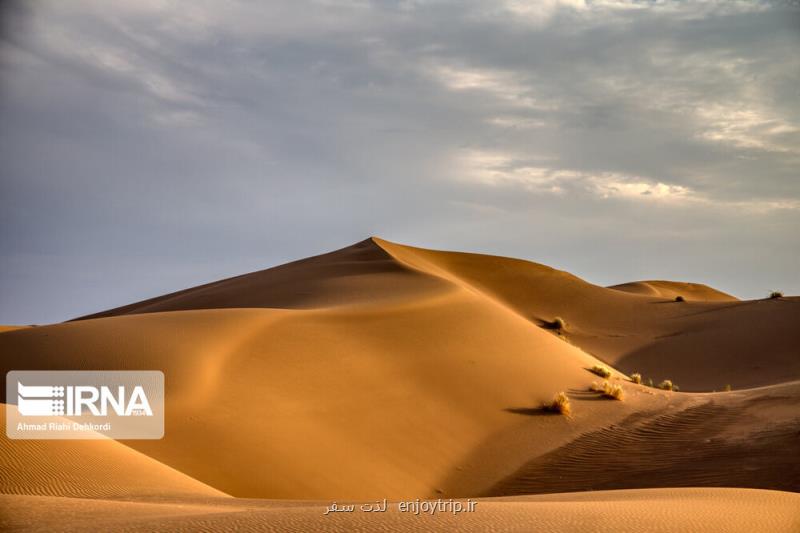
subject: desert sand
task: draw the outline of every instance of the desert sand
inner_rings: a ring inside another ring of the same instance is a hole
[[[7,331],[11,331],[13,330],[26,328],[31,326],[13,325],[0,325],[0,333]]]
[[[517,259],[420,249],[371,238],[342,250],[185,290],[58,324],[0,332],[0,361],[4,372],[21,369],[162,370],[166,379],[166,436],[156,441],[0,441],[0,528],[99,530],[398,530],[553,531],[598,529],[668,531],[797,531],[800,525],[800,298],[743,301],[702,284],[643,280],[605,289],[553,268]],[[475,513],[416,517],[401,513],[323,515],[329,502],[479,497]],[[624,401],[608,400],[591,391],[594,364],[610,367],[609,382],[623,386]],[[571,398],[570,417],[541,411],[540,406],[562,390]],[[682,392],[666,391],[645,385],[672,379]],[[644,385],[630,382],[632,372],[642,373]],[[556,316],[566,324],[555,329]]]

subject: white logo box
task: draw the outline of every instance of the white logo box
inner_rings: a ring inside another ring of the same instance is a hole
[[[160,371],[9,371],[6,376],[6,435],[12,439],[161,439],[164,433],[164,374]]]

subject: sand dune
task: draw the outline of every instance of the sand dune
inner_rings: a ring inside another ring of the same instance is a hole
[[[796,379],[800,374],[800,360],[794,355],[800,342],[800,298],[750,301],[723,301],[719,300],[676,302],[671,298],[640,295],[590,284],[568,273],[530,262],[507,258],[455,252],[442,252],[397,245],[376,238],[378,243],[404,262],[421,270],[457,281],[467,287],[491,296],[534,324],[545,325],[556,317],[562,317],[567,323],[566,337],[569,341],[626,373],[638,372],[659,382],[667,377],[682,385],[683,390],[709,391],[722,389],[727,383],[736,388],[760,386]],[[706,293],[723,294],[710,288]]]
[[[239,308],[275,308],[306,309],[357,304],[384,304],[423,297],[431,293],[447,290],[447,286],[434,277],[426,276],[397,261],[370,238],[343,249],[264,270],[203,285],[87,316],[81,318],[97,318],[127,314],[200,309]]]
[[[609,287],[608,288],[631,293],[670,299],[674,299],[679,296],[683,297],[686,301],[738,301],[736,297],[723,292],[703,284],[693,283],[658,280],[643,281],[631,282]]]
[[[9,330],[0,334],[1,369],[67,369],[162,370],[167,380],[165,438],[155,441],[1,441],[0,486],[12,525],[24,522],[28,508],[38,509],[45,530],[50,509],[73,513],[94,509],[107,530],[130,529],[264,528],[313,529],[321,527],[319,505],[242,499],[343,500],[494,496],[650,487],[748,487],[799,491],[797,433],[800,429],[799,299],[741,301],[702,285],[647,281],[605,289],[544,265],[514,259],[419,249],[373,238],[335,252],[144,301],[61,324]],[[691,529],[692,524],[710,525],[723,510],[736,526],[750,524],[740,500],[776,508],[775,530],[789,530],[798,516],[787,511],[797,496],[775,492],[678,489],[528,497],[512,500],[485,500],[487,512],[459,522],[477,530],[524,530],[535,519],[551,530],[605,523],[618,512],[660,531],[656,516]],[[711,394],[672,393],[630,383],[624,373],[637,370],[654,379],[672,378],[687,390],[713,390],[732,384],[735,392]],[[588,370],[603,361],[613,366],[610,380],[625,387],[625,401],[605,400],[588,388],[598,377]],[[573,403],[572,418],[543,413],[538,406],[565,390]],[[698,519],[663,510],[675,498],[699,509]],[[336,526],[343,530],[370,529],[373,523],[354,516]],[[381,518],[412,531],[414,524],[388,514]],[[553,330],[554,317],[566,320],[565,330]],[[118,519],[121,513],[137,515],[137,521]],[[688,301],[673,301],[677,291]]]
[[[791,297],[778,300],[742,301],[700,284],[657,281],[641,282],[608,288],[593,285],[570,274],[528,261],[484,255],[428,250],[395,244],[375,237],[338,251],[167,295],[87,317],[115,316],[124,314],[196,309],[258,307],[302,309],[372,304],[389,305],[445,293],[456,288],[492,300],[538,326],[544,325],[558,316],[566,320],[569,341],[626,373],[639,372],[657,382],[668,377],[681,385],[684,390],[707,391],[722,389],[726,385],[741,388],[778,383],[800,377],[800,360],[794,355],[800,340],[800,300]],[[681,292],[687,302],[674,302],[676,293]]]
[[[436,496],[438,490],[464,494],[482,490],[490,481],[477,474],[461,486],[440,486],[462,459],[494,433],[518,425],[523,417],[505,409],[535,407],[561,390],[586,389],[595,376],[584,370],[598,361],[504,309],[467,292],[454,290],[451,294],[387,309],[299,311],[258,309],[189,311],[178,313],[153,313],[67,323],[5,334],[0,339],[4,372],[13,367],[9,354],[37,354],[27,362],[28,368],[161,369],[168,384],[166,434],[162,441],[131,441],[128,445],[221,490],[237,496],[295,498]],[[573,430],[564,419],[555,419],[550,447],[569,438]],[[509,471],[531,451],[527,446],[503,458]],[[623,416],[625,409],[603,404],[610,418]]]

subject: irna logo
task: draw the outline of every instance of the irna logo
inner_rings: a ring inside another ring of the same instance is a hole
[[[13,439],[161,439],[164,433],[164,374],[160,371],[40,371],[14,370],[6,373],[6,435]]]
[[[18,381],[18,410],[22,416],[81,416],[85,410],[95,416],[108,416],[109,408],[118,416],[153,416],[153,412],[142,386],[134,386],[129,393],[123,385],[113,388],[106,386],[80,386],[62,385],[50,386],[44,385],[26,386]]]

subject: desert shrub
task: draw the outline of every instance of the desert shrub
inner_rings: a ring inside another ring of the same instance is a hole
[[[617,384],[612,384],[609,389],[604,390],[604,395],[611,398],[622,401],[624,398],[624,391],[621,385]]]
[[[634,373],[630,375],[630,378],[633,383],[640,384],[642,383],[642,377],[640,373]]]
[[[730,384],[726,384],[723,389],[725,392],[729,392],[733,389],[732,388]]]
[[[677,302],[685,302],[685,298],[683,296],[679,295],[677,296],[676,296],[674,301]]]
[[[604,378],[607,378],[611,376],[611,370],[605,366],[601,365],[595,365],[589,370],[593,373]]]
[[[618,384],[611,384],[607,381],[604,381],[601,385],[596,382],[592,382],[590,389],[595,392],[600,392],[605,397],[622,401],[624,398],[624,392],[622,386]]]
[[[542,408],[547,411],[554,412],[567,416],[570,416],[571,412],[571,406],[570,401],[565,392],[559,392],[554,396],[553,401],[543,404]]]
[[[770,299],[776,299],[781,298],[785,295],[782,292],[778,291],[772,291],[769,296]]]
[[[552,329],[559,330],[557,331],[562,331],[566,329],[566,323],[564,319],[560,317],[556,316],[558,317],[555,317],[551,324]]]
[[[653,378],[649,378],[647,384],[648,387],[654,387],[654,383],[652,379]]]
[[[667,379],[664,379],[658,386],[660,389],[672,391],[676,387],[671,380]]]

